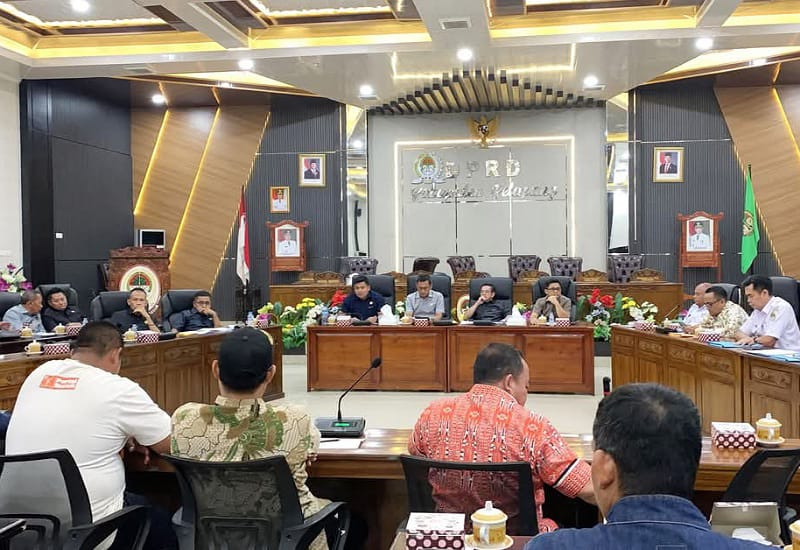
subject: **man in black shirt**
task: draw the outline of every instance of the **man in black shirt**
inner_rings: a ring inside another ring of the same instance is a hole
[[[358,319],[370,321],[373,325],[378,322],[378,314],[381,308],[384,304],[384,300],[382,296],[376,292],[371,290],[367,277],[363,275],[355,275],[352,279],[352,287],[353,293],[347,296],[342,304],[342,311]]]
[[[144,330],[159,331],[158,327],[151,318],[147,309],[147,293],[141,288],[137,287],[130,290],[127,299],[128,308],[113,313],[108,320],[117,327],[120,332],[125,332],[135,324],[138,330]]]
[[[480,296],[475,302],[464,314],[464,319],[467,320],[473,319],[474,320],[499,322],[503,320],[511,313],[510,309],[510,305],[498,304],[494,299],[496,294],[495,287],[488,283],[481,286],[480,291]]]
[[[47,305],[41,315],[43,324],[46,331],[52,332],[55,327],[60,324],[65,326],[70,323],[77,323],[81,322],[84,316],[77,307],[69,305],[65,291],[57,287],[48,291],[45,297]]]
[[[169,320],[172,327],[173,332],[191,331],[205,328],[220,327],[221,323],[216,312],[211,307],[211,296],[209,292],[204,290],[200,290],[194,295],[191,309],[181,311],[175,314],[171,315]]]

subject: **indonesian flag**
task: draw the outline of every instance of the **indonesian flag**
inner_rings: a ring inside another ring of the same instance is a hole
[[[249,266],[250,262],[249,253],[249,242],[247,228],[247,219],[244,195],[244,187],[242,190],[238,213],[238,230],[237,245],[236,268],[236,273],[244,285],[247,285],[249,281]]]

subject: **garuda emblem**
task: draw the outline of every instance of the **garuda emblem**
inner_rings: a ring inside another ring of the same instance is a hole
[[[488,148],[489,144],[489,140],[494,140],[496,136],[499,121],[497,117],[491,119],[487,119],[486,116],[481,116],[480,119],[470,119],[469,124],[470,130],[473,138],[479,141],[479,146],[482,148]]]

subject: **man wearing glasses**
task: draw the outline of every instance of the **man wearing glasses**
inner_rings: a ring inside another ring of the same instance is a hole
[[[688,333],[705,330],[715,330],[720,332],[722,338],[733,339],[739,329],[747,320],[747,314],[741,306],[730,301],[724,288],[717,286],[711,286],[705,291],[703,304],[708,313],[699,325],[683,327]]]
[[[571,305],[571,300],[563,295],[560,282],[556,279],[550,279],[545,285],[546,296],[537,300],[534,304],[530,318],[532,323],[536,323],[541,316],[548,318],[552,312],[553,318],[570,318]]]
[[[211,296],[209,292],[204,290],[200,290],[194,295],[191,309],[181,311],[170,316],[170,323],[174,332],[178,332],[198,330],[204,328],[220,327],[221,323],[216,312],[211,307]]]
[[[747,278],[742,284],[748,303],[753,309],[752,314],[736,333],[737,342],[741,344],[759,344],[765,347],[796,351],[800,351],[800,332],[793,308],[787,301],[777,296],[772,295],[773,284],[770,278],[762,275],[754,275]]]

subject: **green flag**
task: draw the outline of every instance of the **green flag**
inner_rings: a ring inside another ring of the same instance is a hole
[[[742,227],[741,262],[741,272],[746,273],[750,268],[757,255],[757,248],[760,237],[758,227],[755,201],[751,178],[750,167],[748,164],[748,169],[746,177],[744,208]]]

